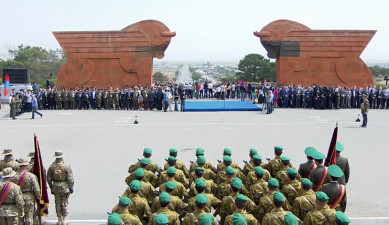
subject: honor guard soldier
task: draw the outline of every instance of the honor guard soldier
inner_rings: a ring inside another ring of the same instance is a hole
[[[11,167],[15,172],[18,170],[18,164],[15,160],[12,154],[13,154],[13,150],[9,148],[5,149],[4,149],[3,153],[4,157],[4,160],[0,161],[0,171],[1,171],[5,168]]]
[[[288,157],[284,156],[282,156],[281,158],[280,156],[281,162],[281,168],[276,174],[275,178],[279,181],[280,185],[280,189],[289,182],[289,178],[287,173],[287,169],[290,168],[295,168],[290,164],[290,160]],[[301,180],[300,176],[298,175],[297,179],[300,180]]]
[[[269,161],[265,169],[267,169],[270,173],[272,177],[275,177],[277,172],[282,169],[281,163],[281,159],[280,159],[283,152],[283,148],[279,146],[275,146],[274,149],[275,158]]]
[[[288,180],[284,185],[281,190],[281,191],[288,200],[288,202],[293,203],[296,197],[299,197],[301,192],[301,184],[296,178],[298,174],[296,170],[289,167],[287,170],[287,178]]]
[[[350,221],[348,217],[342,212],[341,211],[337,211],[335,215],[335,225],[346,225],[350,224]]]
[[[302,187],[301,191],[301,195],[298,197],[296,197],[292,205],[292,210],[291,208],[292,213],[298,217],[299,219],[304,220],[305,216],[311,211],[314,210],[315,206],[316,197],[315,193],[312,189],[312,183],[309,179],[305,178],[304,177],[301,181],[301,187]]]
[[[241,172],[239,167],[235,162],[235,167],[233,166],[231,157],[227,155],[224,155],[223,157],[223,161],[222,165],[218,165],[217,182],[220,183],[224,182],[226,179],[226,177],[225,168],[229,166],[235,169],[235,176],[240,178],[244,183],[247,183],[247,179],[245,175]],[[222,170],[219,170],[220,169]]]
[[[343,173],[340,167],[336,165],[330,165],[328,168],[328,174],[329,172],[331,182],[323,186],[322,191],[327,194],[329,198],[328,203],[331,209],[335,209],[335,210],[344,212],[346,208],[347,201],[346,192],[346,187],[343,185],[338,183],[338,179],[342,177]]]
[[[209,215],[213,217],[210,213],[205,210],[206,209],[209,202],[208,196],[201,193],[200,193],[196,195],[195,200],[195,206],[196,208],[191,212],[186,214],[186,215],[183,220],[182,225],[188,225],[199,224],[200,220],[200,218],[204,215]],[[215,219],[211,220],[211,218],[208,219],[210,219],[212,223],[210,224],[218,224]],[[204,220],[205,220],[205,218],[201,219]]]
[[[313,155],[318,151],[314,148],[312,147],[308,147],[305,149],[305,153],[307,157],[307,162],[300,164],[299,169],[298,171],[302,178],[307,178],[309,179],[311,171],[316,167],[315,163],[313,159]]]
[[[159,186],[159,192],[168,192],[166,188],[166,184],[169,182],[174,182],[176,183],[176,187],[172,193],[169,194],[179,197],[181,199],[183,199],[184,196],[187,195],[186,187],[180,182],[178,182],[175,178],[176,172],[177,170],[173,167],[169,167],[167,171],[167,179],[164,183]]]
[[[226,181],[222,183],[219,184],[218,187],[216,194],[216,197],[220,199],[223,199],[224,196],[226,196],[230,195],[231,192],[232,182],[236,176],[236,171],[231,167],[226,167],[225,171],[226,175]],[[241,186],[240,191],[241,194],[248,195],[249,193],[245,186],[243,186],[245,185]],[[237,178],[240,180],[242,179]]]
[[[24,202],[24,225],[32,225],[34,217],[35,203],[37,201],[41,198],[41,193],[40,188],[37,177],[32,173],[28,172],[29,161],[20,158],[19,163],[19,168],[15,181],[15,182],[20,188],[23,196]],[[18,219],[21,220],[21,218]]]
[[[221,202],[221,201],[212,194],[208,193],[205,193],[206,187],[207,189],[206,183],[207,182],[203,179],[200,178],[195,180],[195,189],[197,194],[196,197],[199,194],[203,194],[207,196],[208,200],[207,206],[204,209],[205,212],[210,213],[212,208],[216,209],[220,206]],[[188,211],[191,212],[195,210],[196,208],[196,204],[195,197],[191,197],[188,202]]]
[[[230,158],[231,160],[226,162],[224,159],[225,159],[225,156],[231,157],[232,153],[232,150],[228,148],[225,148],[223,151],[223,162],[219,162],[217,165],[217,171],[224,171],[225,167],[230,166],[234,168],[235,169],[240,169],[239,165]]]
[[[236,209],[234,214],[232,215],[227,216],[224,224],[227,225],[234,225],[234,216],[235,218],[237,213],[238,214],[242,215],[244,219],[247,223],[249,225],[255,225],[259,224],[257,220],[253,215],[246,212],[245,213],[245,208],[247,204],[248,200],[249,199],[245,196],[241,194],[238,194],[235,199],[235,203]]]
[[[172,211],[174,211],[178,213],[180,215],[187,207],[182,200],[182,199],[172,194],[174,193],[174,192],[177,188],[177,183],[173,181],[168,181],[165,185],[165,191],[171,196],[171,200],[167,207]],[[151,209],[155,212],[160,208],[161,208],[161,203],[160,205],[159,197],[155,197],[151,205]]]
[[[55,201],[56,211],[58,219],[58,224],[62,225],[66,223],[66,217],[68,214],[68,200],[69,196],[73,193],[74,180],[72,170],[70,166],[65,164],[63,160],[63,151],[56,151],[54,156],[56,159],[49,168],[47,172],[47,181],[50,188],[53,195],[54,193]]]
[[[109,215],[108,218],[108,223],[106,224],[111,225],[123,225],[123,221],[121,219],[120,215],[117,213],[113,213]]]
[[[255,167],[259,166],[263,168],[264,172],[263,179],[266,181],[268,181],[271,177],[270,173],[265,167],[264,163],[262,163],[262,157],[259,155],[254,155],[253,158],[253,163],[254,167]],[[255,183],[257,179],[254,171],[252,170],[253,171],[249,171],[247,177],[249,183],[253,184]]]
[[[276,191],[273,195],[273,201],[274,207],[271,211],[270,213],[266,214],[262,221],[262,225],[282,224],[283,224],[285,223],[284,218],[285,220],[285,216],[287,213],[291,213],[289,211],[285,211],[282,207],[286,200],[285,196],[280,192]],[[299,221],[299,224],[302,224],[302,221]]]
[[[148,225],[152,225],[155,223],[156,217],[157,215],[162,213],[166,215],[168,218],[168,224],[171,225],[180,225],[179,214],[174,211],[169,210],[168,207],[167,207],[171,200],[171,196],[167,193],[166,192],[162,192],[159,196],[159,200],[160,202],[161,208],[159,208],[157,212],[152,215],[148,224]]]
[[[336,145],[336,165],[340,167],[342,170],[344,174],[343,176],[338,179],[338,182],[341,184],[346,185],[348,182],[350,174],[350,170],[349,163],[347,157],[345,157],[339,154],[344,151],[344,149],[343,145],[339,142],[337,142]]]
[[[257,150],[252,148],[251,148],[249,152],[249,154],[250,160],[248,162],[244,160],[245,165],[244,166],[243,170],[242,171],[247,177],[248,173],[248,172],[253,170],[255,166],[253,162],[253,156],[258,154]]]
[[[204,191],[204,193],[209,193],[214,194],[212,193],[217,193],[218,187],[215,183],[215,182],[211,180],[207,180],[203,179],[203,177],[205,169],[201,167],[196,167],[194,171],[195,171],[196,179],[202,179],[204,180],[206,184],[206,188]],[[198,194],[196,189],[195,188],[196,185],[194,181],[193,183],[190,184],[189,191],[189,195],[190,197],[194,197]]]
[[[158,178],[153,172],[148,169],[149,164],[150,166],[151,160],[148,158],[142,158],[139,162],[140,167],[137,168],[143,168],[145,173],[144,178],[144,179],[146,182],[150,182],[154,187],[156,187],[158,183]],[[125,181],[128,185],[131,181],[135,180],[135,173],[131,173],[125,180]]]
[[[207,161],[204,163],[205,164],[201,166],[196,162],[191,163],[190,167],[190,171],[191,173],[194,169],[195,168],[199,166],[205,168],[205,169],[209,169],[213,171],[211,172],[217,173],[217,172],[216,168],[209,162]],[[205,150],[202,148],[197,148],[196,151],[196,157],[203,156],[204,156]]]
[[[304,225],[326,224],[335,224],[335,215],[336,211],[335,210],[330,208],[327,204],[329,198],[328,197],[324,192],[318,191],[316,194],[315,209],[307,214],[307,215],[304,220]]]
[[[151,225],[168,225],[169,223],[169,219],[167,215],[166,217],[166,215],[162,213],[155,216],[155,223]]]
[[[145,148],[143,152],[144,159],[145,158],[146,158],[150,160],[148,164],[147,170],[148,170],[155,174],[160,172],[160,168],[157,163],[153,161],[150,159],[152,155],[152,149],[148,148]],[[133,173],[137,168],[141,167],[140,162],[139,160],[138,162],[133,165],[130,166],[128,170],[129,173]]]
[[[210,214],[203,214],[200,216],[199,223],[201,225],[217,225],[219,224],[214,217]]]
[[[160,175],[161,175],[160,179],[162,182],[166,182],[168,179],[169,174],[167,172],[169,169],[170,168],[171,171],[174,171],[175,176],[175,180],[182,183],[184,185],[189,185],[189,182],[185,175],[183,171],[181,170],[176,169],[175,165],[177,160],[175,157],[171,156],[169,156],[167,160],[168,164],[171,166],[167,168],[167,170],[166,171],[162,171]]]
[[[184,163],[181,161],[177,159],[177,157],[177,153],[178,153],[177,149],[173,148],[170,148],[169,151],[169,156],[174,157],[178,160],[176,160],[176,161],[174,165],[175,168],[182,171],[187,179],[188,177],[189,179],[189,172],[186,167]],[[170,162],[167,162],[164,166],[164,170],[167,170],[168,167],[173,166],[168,163]]]
[[[28,167],[28,171],[31,172],[33,172],[34,164],[35,152],[30,152],[28,155],[28,156],[30,159]]]
[[[142,222],[142,224],[147,224],[147,221],[149,221],[151,214],[150,208],[148,203],[146,199],[142,197],[139,196],[139,191],[141,190],[142,186],[141,182],[138,180],[133,180],[130,184],[130,188],[131,192],[129,196],[124,196],[130,198],[132,202],[130,207],[129,210],[130,213],[138,217]],[[116,208],[114,208],[112,212],[116,212]]]
[[[315,160],[316,168],[312,170],[311,174],[310,175],[310,180],[312,181],[313,185],[313,189],[315,192],[321,190],[322,186],[327,183],[329,182],[328,172],[328,168],[323,165],[323,160],[325,159],[325,155],[324,154],[320,152],[316,152],[313,156],[314,160]]]
[[[292,213],[286,213],[284,217],[284,219],[285,225],[298,225],[299,223],[299,222],[296,216]]]
[[[257,182],[253,183],[252,184],[249,191],[250,193],[250,197],[258,206],[260,198],[262,198],[268,191],[268,183],[263,178],[265,171],[262,167],[258,166],[254,168],[255,175],[257,180],[255,181]]]
[[[114,208],[116,212],[114,212],[119,214],[122,221],[123,221],[123,225],[142,225],[142,224],[138,217],[129,213],[130,203],[131,205],[131,201],[128,197],[124,197],[124,196],[119,199],[119,204]]]
[[[210,167],[205,165],[210,162],[207,162],[204,156],[198,156],[197,159],[196,163],[198,166],[199,167],[203,167],[204,169],[204,173],[203,178],[207,180],[211,179],[211,180],[215,181],[217,180],[217,176],[216,175],[213,171],[214,170],[208,169]],[[195,171],[193,171],[195,168],[191,171],[189,178],[189,183],[193,183],[196,178]]]
[[[145,170],[142,168],[139,168],[134,171],[135,179],[140,181],[142,185],[142,187],[140,191],[139,192],[139,196],[145,198],[150,203],[152,202],[155,196],[155,190],[153,186],[148,182],[144,181]],[[125,191],[122,196],[128,196],[131,194],[131,190],[129,186]]]
[[[2,180],[5,178],[11,178],[17,173],[10,168],[5,168],[0,176],[0,190],[2,190],[2,194],[0,197],[0,224],[5,225],[17,225],[19,222],[19,218],[24,216],[24,202],[23,198],[22,193],[19,186],[11,181]]]

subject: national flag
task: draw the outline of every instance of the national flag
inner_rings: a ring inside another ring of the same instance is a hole
[[[338,123],[336,123],[336,126],[333,132],[332,138],[330,144],[328,152],[327,157],[324,164],[327,168],[329,165],[336,164],[336,146],[338,130]]]
[[[38,206],[38,215],[41,215],[48,216],[49,200],[49,195],[48,197],[46,178],[44,167],[42,163],[42,160],[41,153],[37,137],[34,133],[34,142],[35,152],[34,163],[33,174],[35,174],[36,175],[38,179],[38,183],[40,187],[41,194],[41,198],[39,199]],[[39,217],[40,220],[40,216]]]
[[[264,87],[267,87],[267,82],[265,78],[264,81]]]
[[[9,89],[9,77],[7,73],[6,73],[4,81],[4,95],[2,96],[7,96]]]

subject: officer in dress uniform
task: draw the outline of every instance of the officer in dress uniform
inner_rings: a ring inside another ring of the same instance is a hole
[[[305,149],[305,153],[307,157],[307,162],[300,164],[298,171],[302,178],[309,178],[310,176],[311,171],[315,168],[315,163],[313,159],[313,155],[318,151],[314,148],[312,147],[308,147]]]
[[[361,107],[361,112],[363,117],[363,121],[361,127],[362,127],[366,128],[367,126],[367,121],[368,121],[367,117],[369,106],[369,100],[368,102],[367,97],[364,93],[362,96],[363,102],[361,104],[360,109]]]
[[[343,173],[340,167],[336,165],[330,165],[328,168],[328,172],[330,176],[331,180],[331,182],[323,186],[322,191],[327,194],[328,198],[329,196],[328,205],[333,209],[337,209],[335,210],[340,211],[344,212],[346,208],[347,203],[346,188],[344,185],[338,183],[338,179],[343,176]]]
[[[350,169],[348,159],[348,158],[339,154],[342,152],[343,152],[344,148],[342,144],[339,142],[337,142],[336,145],[336,165],[340,167],[342,170],[344,174],[341,178],[337,179],[340,184],[346,185],[348,183],[350,174]]]

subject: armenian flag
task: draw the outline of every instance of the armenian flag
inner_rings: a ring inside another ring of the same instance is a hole
[[[7,73],[6,73],[4,81],[4,95],[2,96],[7,96],[9,89],[9,77]]]

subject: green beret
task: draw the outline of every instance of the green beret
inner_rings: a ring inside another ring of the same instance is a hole
[[[145,148],[143,154],[146,155],[151,155],[152,153],[152,149],[148,148]]]
[[[227,148],[225,148],[223,152],[224,155],[228,155],[231,156],[232,152],[231,149]]]
[[[130,187],[131,191],[137,191],[141,189],[142,187],[142,183],[138,180],[133,180],[132,182],[131,180]]]
[[[156,225],[165,225],[169,223],[169,221],[168,216],[162,213],[161,213],[157,215],[156,215],[154,220]]]
[[[341,152],[345,149],[344,148],[343,145],[339,142],[336,142],[336,151]]]
[[[226,155],[223,156],[223,161],[228,163],[229,162],[233,161],[232,160],[230,156]]]
[[[239,213],[235,213],[232,218],[233,222],[233,225],[247,225],[247,223],[243,215]]]
[[[166,170],[167,174],[171,175],[176,174],[177,170],[175,167],[168,167],[167,172]]]
[[[166,189],[173,190],[177,188],[177,183],[173,181],[168,181],[165,185]]]
[[[170,148],[169,151],[170,154],[172,155],[172,154],[176,155],[178,151],[176,151],[178,150],[174,148]]]
[[[281,192],[277,191],[275,193],[274,191],[273,200],[276,202],[283,202],[285,201],[285,197]]]
[[[264,169],[262,167],[258,166],[257,165],[254,169],[254,171],[256,175],[256,176],[260,177],[264,177],[263,176],[265,173]]]
[[[204,151],[205,152],[203,148],[197,148],[196,151],[196,156],[204,155]]]
[[[324,154],[320,152],[316,151],[318,152],[314,153],[314,155],[312,157],[316,160],[321,160],[326,158]]]
[[[339,178],[343,176],[344,174],[342,170],[339,166],[335,165],[330,165],[328,168],[328,172],[330,176]]]
[[[197,167],[193,170],[198,171],[205,171],[205,169],[201,167]]]
[[[305,150],[305,154],[309,157],[313,157],[313,156],[317,151],[315,148],[311,147],[307,147]]]
[[[280,146],[274,146],[274,150],[278,152],[282,152],[283,150],[284,149]]]
[[[258,154],[257,150],[253,148],[252,149],[251,147],[250,152],[249,154],[252,158],[253,156]]]
[[[298,225],[298,223],[297,219],[295,215],[291,213],[286,213],[284,217],[284,219],[285,225]]]
[[[290,162],[290,158],[286,157],[287,156],[283,156],[279,158],[281,159],[281,161],[285,163],[289,163]]]
[[[256,155],[253,156],[253,160],[256,161],[262,160],[262,159],[261,155],[256,154]]]
[[[198,165],[204,165],[206,161],[205,157],[203,156],[199,156],[198,158],[197,156],[197,161]]]
[[[231,175],[235,173],[235,169],[230,166],[226,167],[225,170],[226,174],[227,174]]]
[[[134,172],[136,178],[143,178],[145,174],[145,170],[142,168],[137,168]]]
[[[246,203],[248,200],[246,196],[242,194],[238,194],[237,196],[236,194],[236,201],[237,201],[241,202]]]
[[[346,225],[350,223],[350,221],[348,217],[341,211],[336,211],[335,218],[338,225]]]
[[[170,202],[171,200],[171,195],[166,192],[162,192],[159,196],[159,199],[160,203],[165,204]]]
[[[111,225],[118,225],[122,224],[122,221],[120,215],[117,213],[113,213],[109,215],[108,218],[108,224]]]
[[[170,162],[176,162],[177,160],[175,157],[171,156],[169,156],[167,161]]]
[[[201,215],[199,219],[199,221],[200,225],[212,225],[212,224],[214,220],[214,218],[211,214],[205,213]]]
[[[127,197],[124,196],[120,198],[119,201],[119,205],[123,206],[127,206],[127,205],[131,204],[131,200]]]
[[[268,186],[272,188],[274,188],[279,187],[279,183],[277,179],[273,178],[270,178],[268,181]]]
[[[236,177],[234,177],[231,182],[231,187],[235,189],[241,189],[242,185],[242,180],[240,178]]]
[[[327,202],[325,201],[329,200],[329,198],[326,193],[322,192],[323,191],[319,191],[317,192],[316,193],[316,199],[321,202]]]
[[[150,163],[150,159],[146,158],[142,158],[140,161],[140,164],[143,165],[148,165]]]
[[[197,194],[195,197],[196,203],[202,205],[207,204],[208,202],[208,198],[205,194],[199,193],[201,194]]]
[[[290,167],[288,167],[287,171],[288,175],[293,176],[291,177],[295,177],[297,175],[297,171],[294,169]]]
[[[309,189],[313,184],[309,179],[305,178],[304,177],[301,181],[302,186],[306,189]]]
[[[200,178],[199,178],[195,180],[195,186],[199,188],[205,188],[206,187],[206,183],[204,179]]]

